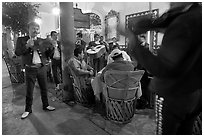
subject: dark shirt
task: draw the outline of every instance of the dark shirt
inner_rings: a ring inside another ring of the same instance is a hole
[[[91,41],[90,43],[89,41],[89,44],[87,48],[87,50],[93,47],[97,47],[95,46],[100,45],[100,43],[98,44],[95,43],[95,41]]]
[[[114,44],[112,41],[110,44],[109,42],[109,52],[110,52],[114,49],[116,48],[114,47],[118,47],[119,49],[119,44],[117,43]]]
[[[109,52],[109,48],[107,43],[104,41],[99,41],[100,44],[105,46],[107,52]]]
[[[144,48],[140,46],[132,46],[134,53],[132,52],[133,57],[137,59],[139,63],[147,69],[154,77],[151,83],[151,89],[163,96],[170,95],[178,95],[182,96],[185,93],[191,93],[197,90],[202,88],[202,7],[197,5],[193,5],[189,10],[181,14],[171,21],[167,27],[163,38],[161,47],[158,51],[158,55],[154,56],[149,50]]]
[[[79,47],[83,49],[83,51],[85,51],[86,43],[85,41],[81,40],[77,40],[75,43],[75,48],[78,48]]]

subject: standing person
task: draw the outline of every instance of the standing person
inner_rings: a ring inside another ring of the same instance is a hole
[[[145,68],[140,65],[142,64],[138,64],[137,67],[137,69],[144,70],[145,72],[143,76],[140,81],[141,83],[142,92],[142,96],[137,100],[136,108],[139,109],[143,109],[151,107],[150,100],[151,93],[148,88],[148,87],[150,80],[149,75],[150,77],[150,75]],[[139,44],[145,48],[149,49],[149,45],[146,41],[146,36],[143,34],[139,35],[138,36]]]
[[[99,58],[94,58],[90,57],[90,65],[94,68],[95,72],[96,73],[102,69],[101,63],[101,59]],[[87,50],[90,49],[92,49],[97,46],[100,45],[99,39],[100,41],[99,36],[99,34],[94,34],[94,41],[89,42],[89,44],[87,48]]]
[[[146,41],[146,37],[144,35],[140,35],[138,36],[141,46],[142,46],[149,49],[149,45]]]
[[[61,59],[61,45],[59,41],[57,39],[58,37],[58,33],[55,31],[51,31],[51,41],[53,45],[53,51],[54,51],[52,55],[51,54],[52,66],[53,75],[56,86],[55,90],[58,90],[59,89],[59,85],[61,82],[61,78],[60,78],[62,75]],[[60,72],[60,76],[58,76],[58,69]]]
[[[76,46],[75,48],[78,48],[78,47],[82,48],[84,52],[86,51],[85,47],[86,49],[86,43],[83,39],[83,35],[80,31],[78,34],[77,32],[76,39],[77,39],[75,43],[75,47]]]
[[[103,61],[104,63],[103,68],[107,63],[108,56],[109,50],[109,46],[107,42],[105,40],[104,42],[104,37],[102,36],[100,36],[100,40],[99,41],[100,45],[104,45],[106,49],[106,51],[104,55],[103,56]]]
[[[19,37],[17,40],[16,48],[15,53],[17,56],[22,56],[22,60],[23,64],[25,67],[26,89],[26,100],[25,111],[22,115],[21,118],[23,119],[29,116],[30,113],[32,113],[33,93],[35,82],[37,78],[39,85],[41,92],[41,97],[43,106],[43,110],[53,111],[56,108],[49,106],[47,94],[47,86],[46,67],[45,68],[46,61],[48,56],[51,51],[51,44],[42,39],[36,36],[39,34],[40,27],[37,23],[33,22],[28,23],[29,31],[29,35],[24,37]]]
[[[117,40],[115,36],[114,38],[113,36],[112,41],[113,42],[109,43],[109,53],[116,47],[118,47],[120,50],[119,45],[117,42]]]
[[[109,48],[107,43],[108,42],[104,41],[104,37],[102,36],[100,36],[99,42],[101,45],[105,45],[106,49],[106,52],[109,52]]]
[[[99,37],[100,38],[99,34],[94,34],[94,41],[90,41],[88,46],[87,49],[87,50],[95,47],[98,45],[100,45],[99,39],[100,41]]]
[[[202,111],[202,7],[199,3],[187,2],[170,2],[170,10],[159,18],[153,21],[150,19],[144,19],[138,22],[135,26],[135,33],[128,32],[128,36],[130,40],[132,51],[132,55],[137,59],[139,63],[143,66],[154,76],[151,82],[151,88],[156,94],[156,108],[157,130],[157,134],[192,134],[193,125],[197,115]],[[164,36],[163,38],[161,47],[158,51],[158,55],[156,56],[152,54],[149,50],[141,46],[134,44],[136,39],[135,35],[143,33],[149,30],[163,29],[165,28]]]
[[[77,39],[75,43],[75,48],[82,48],[84,53],[84,58],[85,62],[87,62],[87,58],[86,47],[86,43],[83,39],[83,35],[80,31],[78,34],[77,32],[76,39]]]

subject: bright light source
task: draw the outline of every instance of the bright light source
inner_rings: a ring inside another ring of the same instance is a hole
[[[34,20],[36,23],[40,25],[42,21],[40,18],[35,18],[35,20]]]
[[[60,13],[60,9],[56,7],[55,6],[52,10],[52,13],[55,15],[59,15]]]

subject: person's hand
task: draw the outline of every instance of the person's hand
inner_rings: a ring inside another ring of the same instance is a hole
[[[128,42],[129,46],[133,46],[136,45],[136,35],[131,31],[127,28],[128,29],[124,29],[126,28],[121,25],[119,25],[118,30],[119,33],[124,36],[128,38]]]
[[[27,41],[26,48],[33,47],[34,45],[34,41],[31,39],[30,39]]]
[[[94,74],[93,70],[90,70],[89,73],[92,77]]]
[[[52,44],[55,48],[56,47],[58,46],[57,41],[53,40],[52,39]]]

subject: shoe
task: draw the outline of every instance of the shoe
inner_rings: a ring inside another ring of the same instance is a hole
[[[43,108],[43,110],[52,111],[56,110],[55,109],[55,108],[51,106],[47,106],[46,108]]]
[[[31,112],[24,112],[21,117],[21,119],[24,119],[28,117]]]

